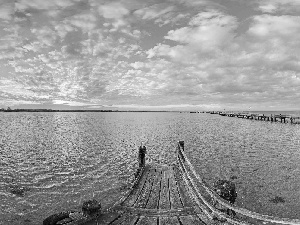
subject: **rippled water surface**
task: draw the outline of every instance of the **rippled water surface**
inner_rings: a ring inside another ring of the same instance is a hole
[[[175,149],[178,140],[184,140],[187,154],[198,172],[210,184],[218,178],[232,179],[236,183],[238,191],[237,205],[257,212],[284,217],[300,218],[300,125],[296,125],[256,121],[205,114],[173,113],[0,113],[0,224],[25,225],[41,224],[44,218],[54,213],[68,209],[79,209],[84,200],[95,198],[101,202],[104,208],[114,203],[126,189],[137,166],[137,149],[141,142],[147,147],[149,161],[160,163],[172,163],[175,159]],[[280,197],[280,202],[271,201],[276,197]],[[15,193],[18,188],[22,188],[22,193]]]

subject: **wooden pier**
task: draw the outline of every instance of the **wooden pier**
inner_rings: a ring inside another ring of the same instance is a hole
[[[215,114],[217,114],[223,116],[234,117],[246,119],[255,120],[265,121],[276,122],[286,123],[295,124],[300,124],[300,117],[288,115],[276,114],[261,114],[249,113],[229,112],[210,111],[206,113]]]
[[[143,165],[138,169],[138,173],[132,186],[123,197],[110,208],[90,215],[85,215],[82,213],[70,213],[71,220],[69,222],[59,223],[44,223],[44,225],[64,224],[71,225],[156,225],[189,225],[193,224],[204,225],[226,225],[275,224],[300,225],[300,220],[279,218],[259,214],[236,206],[220,197],[195,171],[184,150],[184,142],[180,141],[178,144],[177,157],[177,163],[172,165]],[[228,214],[229,210],[234,213]]]

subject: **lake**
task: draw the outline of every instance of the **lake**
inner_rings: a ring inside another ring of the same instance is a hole
[[[217,179],[231,179],[236,183],[238,192],[237,205],[260,213],[281,217],[300,218],[300,125],[284,124],[225,117],[217,115],[168,112],[161,113],[115,112],[107,113],[59,112],[57,113],[0,113],[0,214],[0,224],[23,225],[40,225],[43,219],[54,213],[71,209],[80,209],[83,201],[94,198],[100,201],[104,208],[113,204],[127,189],[137,165],[137,150],[141,143],[147,147],[147,161],[157,163],[175,163],[177,140],[184,140],[186,152],[197,171],[210,185]],[[13,192],[18,187],[23,187],[23,193]],[[280,202],[274,202],[275,197],[280,197]]]

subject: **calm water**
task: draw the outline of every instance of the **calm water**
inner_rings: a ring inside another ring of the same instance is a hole
[[[294,218],[300,218],[300,125],[295,125],[239,119],[206,114],[172,113],[0,113],[0,224],[25,225],[40,225],[43,219],[51,214],[68,209],[79,209],[84,200],[95,198],[101,201],[103,207],[108,207],[118,199],[126,189],[137,166],[137,149],[141,142],[147,147],[149,160],[159,163],[173,163],[177,140],[185,140],[186,151],[199,174],[210,183],[219,178],[234,179],[238,189],[237,205],[265,214]],[[23,196],[12,194],[11,190],[16,187],[24,187],[25,191]],[[283,198],[284,202],[274,204],[271,200],[277,196]]]

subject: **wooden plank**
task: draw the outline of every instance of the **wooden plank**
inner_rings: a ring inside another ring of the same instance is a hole
[[[158,208],[159,196],[161,182],[162,176],[162,171],[160,170],[158,170],[156,174],[156,179],[154,179],[151,191],[148,202],[147,203],[146,208],[151,209],[156,209]]]
[[[119,214],[121,213],[115,212],[108,212],[110,213],[105,213],[100,216],[97,218],[87,222],[81,224],[84,225],[96,225],[100,224],[107,225],[111,223],[111,222],[115,220],[122,215]]]
[[[170,204],[169,187],[169,177],[168,170],[164,170],[162,175],[161,186],[160,191],[159,204],[158,208],[161,209],[170,209]]]
[[[180,224],[177,217],[173,216],[174,217],[159,217],[159,225],[180,225]]]
[[[139,220],[136,225],[157,225],[158,218],[156,217],[149,217],[141,216]]]
[[[121,204],[129,207],[133,206],[140,194],[146,182],[151,169],[145,169],[143,176],[142,176],[140,181],[136,188],[134,188],[133,192],[129,195],[127,199]]]
[[[191,198],[189,197],[188,190],[185,186],[184,181],[182,177],[182,175],[179,169],[175,166],[174,168],[173,166],[175,176],[175,180],[177,184],[181,201],[184,207],[193,207],[193,202]]]
[[[196,213],[194,208],[184,207],[185,208],[171,209],[167,209],[163,210],[163,209],[158,210],[157,208],[153,209],[141,208],[130,207],[122,206],[116,206],[115,205],[114,210],[129,213],[140,215],[149,216],[179,216],[183,215],[182,216],[194,214]]]
[[[187,216],[180,216],[179,219],[181,223],[181,225],[205,225],[205,223],[199,219],[196,215],[189,215]]]
[[[147,179],[143,188],[137,200],[134,204],[134,207],[141,208],[145,208],[147,204],[148,200],[150,196],[153,183],[157,175],[157,173],[155,169],[151,169],[150,173],[148,175]]]
[[[136,214],[134,214],[124,213],[123,215],[116,220],[111,223],[108,224],[110,225],[134,225],[139,218]]]
[[[170,170],[169,185],[169,192],[171,208],[172,209],[182,208],[183,206],[183,205],[180,198],[179,189],[175,180],[174,173],[174,169]]]

